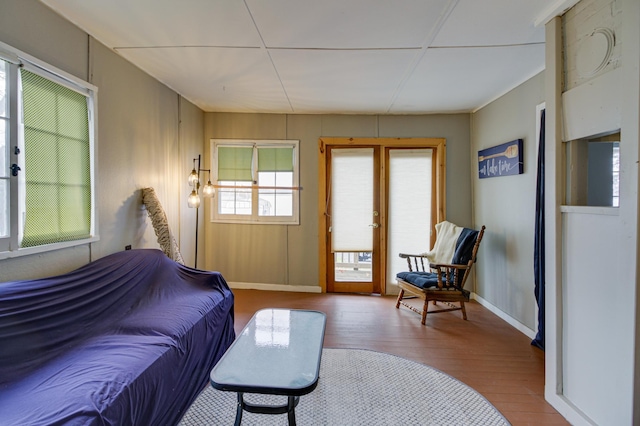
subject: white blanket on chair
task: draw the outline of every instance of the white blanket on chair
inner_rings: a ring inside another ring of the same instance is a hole
[[[436,233],[436,241],[432,250],[426,253],[425,254],[431,264],[451,264],[459,236],[464,228],[447,221],[443,221],[435,225]]]

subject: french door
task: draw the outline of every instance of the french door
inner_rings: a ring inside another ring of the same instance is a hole
[[[329,292],[375,293],[387,294],[387,283],[395,283],[395,274],[406,267],[397,256],[398,252],[428,251],[433,242],[433,225],[444,218],[444,139],[332,138],[321,138],[319,142],[320,157],[319,178],[320,283]]]
[[[329,291],[336,292],[380,293],[380,270],[379,266],[380,252],[380,223],[379,172],[380,168],[379,159],[380,147],[363,147],[329,147],[328,160],[329,175],[328,179],[329,191],[328,204],[328,243],[327,268],[328,274],[327,286]]]

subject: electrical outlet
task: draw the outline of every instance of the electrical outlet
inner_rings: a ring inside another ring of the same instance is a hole
[[[126,245],[125,248],[125,250],[131,250],[132,248],[132,246],[130,245]]]

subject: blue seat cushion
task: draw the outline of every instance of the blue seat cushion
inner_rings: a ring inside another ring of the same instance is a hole
[[[425,272],[418,271],[416,272],[401,272],[397,274],[397,278],[406,282],[414,286],[423,290],[432,289],[437,289],[437,273]],[[460,288],[456,286],[457,290],[461,291],[465,298],[468,300],[470,296],[470,291]],[[442,281],[445,281],[444,276]]]
[[[416,271],[417,272],[401,272],[397,274],[397,278],[402,280],[410,284],[422,289],[433,287],[437,287],[437,273]],[[443,280],[444,283],[444,277]]]

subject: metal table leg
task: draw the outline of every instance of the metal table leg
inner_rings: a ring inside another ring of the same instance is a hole
[[[242,392],[237,393],[238,398],[235,426],[240,426],[242,419],[243,410],[251,413],[270,414],[282,414],[287,413],[289,426],[296,426],[295,413],[295,408],[299,402],[299,396],[288,396],[287,405],[272,406],[252,404],[245,401]]]

